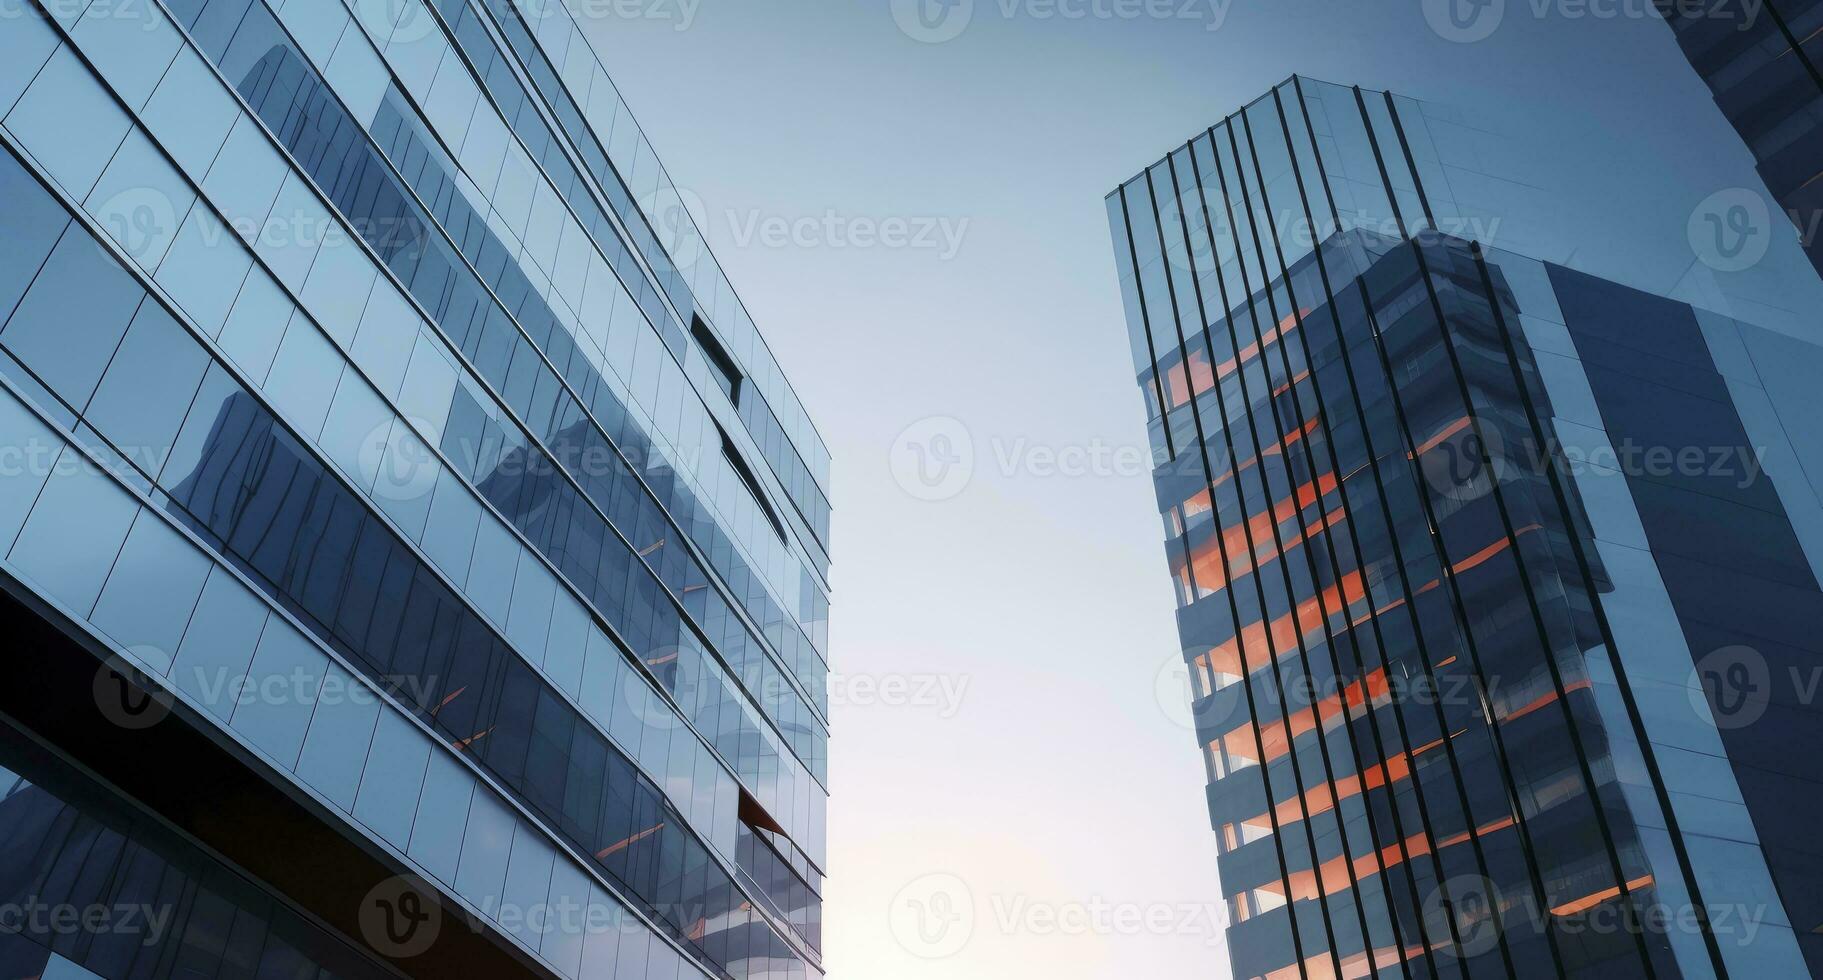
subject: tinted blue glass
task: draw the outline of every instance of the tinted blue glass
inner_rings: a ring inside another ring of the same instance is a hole
[[[10,315],[52,250],[70,220],[67,213],[36,180],[32,178],[10,153],[0,154],[0,198],[8,203],[0,211],[0,318]]]
[[[379,698],[369,694],[348,672],[332,664],[324,675],[323,694],[316,706],[298,763],[297,774],[345,811],[352,811],[360,781],[362,768],[381,708]]]
[[[211,564],[194,548],[149,511],[141,511],[110,574],[91,619],[110,636],[157,670],[169,668],[201,593]]]
[[[0,343],[70,406],[78,410],[86,406],[144,294],[128,273],[83,231],[74,228],[59,241],[38,277],[0,333]]]
[[[8,557],[47,592],[82,615],[87,615],[94,605],[108,573],[126,537],[137,509],[134,501],[71,448],[65,448]]]
[[[233,728],[288,769],[295,766],[306,735],[328,660],[307,638],[289,626],[270,622],[260,641],[231,720]]]
[[[431,747],[427,739],[412,726],[391,712],[384,712],[379,721],[362,779],[354,810],[356,818],[394,845],[404,850],[408,844]]]
[[[209,362],[207,354],[157,302],[143,302],[107,370],[85,418],[135,465],[155,477],[170,452],[181,424],[202,381]]]
[[[5,120],[8,128],[45,167],[54,179],[78,200],[86,197],[129,129],[129,119],[71,50],[62,47],[51,58]]]

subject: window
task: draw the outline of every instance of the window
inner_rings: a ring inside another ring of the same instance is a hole
[[[725,431],[716,426],[721,437],[724,455],[731,467],[753,497],[756,503],[782,542],[788,542],[784,527],[779,517],[768,503],[755,475],[742,458]]]
[[[738,406],[743,376],[733,360],[700,317],[692,317],[692,334],[703,353],[715,379],[733,403]]]

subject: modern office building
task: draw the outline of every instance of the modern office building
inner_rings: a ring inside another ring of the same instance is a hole
[[[1465,198],[1495,186],[1476,161],[1450,159],[1447,112],[1393,96],[1295,78],[1189,141],[1110,194],[1108,204],[1138,379],[1147,406],[1160,508],[1208,788],[1234,977],[1274,980],[1347,977],[1795,977],[1823,974],[1823,851],[1814,829],[1823,788],[1817,678],[1823,661],[1822,413],[1814,396],[1823,348],[1480,241]]]
[[[829,459],[816,430],[715,260],[570,11],[556,0],[61,0],[21,0],[0,17],[0,560],[8,681],[0,687],[0,974],[11,977],[322,977],[819,978],[826,794]]]
[[[1716,104],[1745,141],[1770,192],[1798,228],[1799,238],[1812,263],[1823,273],[1823,113],[1823,3],[1818,0],[1717,0],[1695,3],[1654,0],[1671,26],[1685,55],[1713,92]],[[1724,227],[1716,233],[1734,237],[1740,231]]]

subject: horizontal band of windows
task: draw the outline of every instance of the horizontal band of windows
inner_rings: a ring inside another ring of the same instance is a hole
[[[711,870],[718,865],[654,786],[419,560],[402,540],[201,348],[78,226],[64,231],[39,276],[0,332],[0,346],[39,369],[34,380],[82,414],[105,439],[118,424],[103,412],[112,390],[133,391],[138,404],[189,406],[156,481],[180,516],[258,580],[317,633],[421,713],[421,717],[587,850],[591,841],[624,839],[630,832],[614,825],[646,800],[663,818],[677,853],[698,855]],[[193,397],[133,384],[116,390],[108,377],[136,378],[144,365],[121,360],[115,349],[142,336],[144,350],[179,356],[187,345],[192,369],[156,371],[150,378],[159,385],[196,385]],[[660,899],[661,869],[601,861],[606,873],[644,901],[681,938],[692,932]],[[43,310],[65,314],[79,296],[88,313],[61,323],[62,358],[30,345]],[[9,200],[30,196],[29,176],[9,179]],[[602,796],[624,782],[624,797]],[[723,876],[729,899],[740,892]]]
[[[263,40],[243,41],[254,28],[244,22],[219,55],[219,64],[232,68],[252,62],[238,94],[278,132],[283,142],[368,243],[432,315],[431,321],[487,382],[483,389],[505,393],[506,416],[543,422],[530,428],[589,453],[600,442],[602,459],[615,461],[649,519],[670,530],[657,540],[676,542],[682,564],[655,555],[648,563],[681,606],[684,595],[709,577],[684,548],[684,533],[602,427],[600,418],[618,419],[622,442],[639,429],[519,268],[454,187],[440,185],[419,199],[389,166],[379,135],[399,145],[393,151],[430,162],[441,157],[406,124],[411,109],[391,97],[383,100],[374,135],[362,129],[304,57],[272,24]],[[568,490],[594,500],[606,522],[621,491],[587,478]],[[749,577],[748,603],[769,604],[759,577]],[[568,382],[545,355],[548,347],[564,361],[573,377]],[[464,255],[447,236],[449,228],[464,228]],[[265,42],[275,45],[257,61],[244,48]],[[247,0],[211,0],[201,11],[205,20],[219,4],[243,3]],[[427,164],[416,169],[420,180],[432,180],[437,169]],[[712,536],[721,533],[716,522],[691,522]],[[438,201],[443,221],[433,219],[424,200]],[[493,289],[483,282],[477,268],[494,269]],[[739,561],[729,549],[712,546],[706,551]],[[778,632],[772,637],[776,645],[802,634]],[[525,441],[547,459],[552,455],[528,435]],[[299,101],[313,110],[300,117],[290,110]],[[573,479],[573,469],[553,461],[549,465]],[[586,402],[572,385],[595,393]],[[763,688],[796,691],[790,683]],[[705,593],[695,601],[721,598]],[[398,248],[401,238],[416,247]],[[674,481],[673,492],[688,492]]]
[[[242,308],[244,301],[254,317],[262,316],[276,320],[286,339],[282,349],[276,352],[278,359],[272,368],[275,379],[280,366],[290,357],[301,356],[306,347],[293,345],[293,334],[308,339],[314,336],[314,327],[303,314],[287,315],[285,311],[289,308],[275,284],[267,287],[276,299],[271,301],[250,302],[245,290],[254,290],[253,283],[249,283],[239,300],[233,300],[235,281],[232,277],[245,270],[247,259],[242,258],[239,265],[229,269],[230,275],[225,278],[222,274],[223,270],[211,265],[185,265],[181,275],[176,268],[166,269],[166,265],[177,266],[175,259],[168,263],[159,265],[159,280],[175,289],[177,284],[185,284],[185,296],[189,297],[196,290],[189,285],[193,281],[207,280],[219,282],[226,278],[227,295],[232,303],[232,314],[225,303],[214,319],[218,322],[225,319],[230,330],[242,321]],[[130,429],[116,431],[117,441],[132,448],[128,455],[143,471],[148,463],[162,464],[169,455],[171,438],[181,417],[171,417],[171,411],[181,412],[190,402],[187,394],[173,394],[169,399],[141,392],[135,396],[137,402],[130,411],[120,411],[109,407],[104,400],[98,411],[113,412],[118,426],[131,425]],[[84,375],[99,370],[111,348],[104,345],[92,350],[65,351],[55,341],[37,345],[27,330],[27,334],[15,335],[10,342],[16,350],[22,345],[32,350],[34,360],[41,364],[53,364],[60,377],[67,375],[74,379],[66,381],[84,390],[92,390],[95,380]],[[173,174],[172,180],[182,181],[157,155],[157,150],[134,131],[129,131],[127,143],[108,166],[109,175],[124,165],[131,173],[123,172],[123,180],[152,175],[154,164]],[[47,230],[54,237],[67,222],[67,216],[53,205],[45,204],[55,215],[37,216],[26,206],[29,202],[42,199],[41,195],[28,194],[20,192],[21,211],[17,215],[20,220],[16,237],[20,242],[33,241],[35,235],[43,235]],[[147,371],[146,378],[168,383],[184,378],[188,371],[182,364],[170,363],[170,359],[186,348],[182,345],[140,341],[134,341],[134,349],[141,352],[134,356],[150,364],[157,358],[163,358],[163,369]],[[323,387],[319,379],[312,377],[298,377],[293,387],[299,390],[315,389],[320,393],[321,403],[311,418],[313,427],[323,422],[323,413],[328,413],[331,423],[335,422],[337,407],[345,400],[344,395],[353,393],[348,385]],[[74,79],[59,90],[67,95],[93,88],[97,85],[92,78]],[[401,510],[394,506],[391,515],[405,527],[412,526],[411,506]],[[179,241],[170,251],[173,257],[186,248],[186,243],[207,245],[207,237],[191,241],[180,236]],[[330,340],[315,339],[316,348],[329,358],[335,358]],[[340,462],[349,473],[367,473],[365,464],[344,460]],[[363,316],[361,322],[364,329],[354,346],[358,354],[365,341],[369,317]],[[393,495],[383,493],[377,500],[382,506],[397,505],[399,500],[392,499]],[[438,495],[431,517],[434,526],[437,507],[441,507],[448,493]],[[149,322],[140,336],[153,337],[157,324]],[[96,302],[105,302],[108,290],[100,290],[96,296],[84,296]],[[334,371],[339,369],[339,361],[330,360],[318,368]],[[203,212],[194,212],[184,224],[185,229],[193,228],[196,218]],[[149,262],[142,249],[129,253],[142,263]],[[251,363],[245,350],[237,350],[236,356],[242,364]],[[108,187],[108,177],[104,174],[102,185],[95,193],[104,197]],[[424,523],[425,516],[421,510],[416,515],[417,527],[427,530]],[[469,533],[471,548],[475,534],[474,518],[471,514]],[[361,439],[361,435],[357,430],[346,434],[346,441]],[[124,389],[133,379],[123,374],[118,383]],[[236,349],[229,344],[229,334],[224,330],[221,343],[230,349]],[[39,247],[48,249],[54,238],[47,238],[39,242]],[[263,363],[272,361],[275,352],[268,347]],[[402,422],[394,421],[394,435],[404,431]],[[251,369],[254,377],[265,377],[266,369]],[[712,705],[705,705],[704,710],[715,716],[721,715]],[[241,249],[237,242],[228,252],[221,253],[224,257]],[[39,318],[45,323],[55,327],[55,317]],[[385,450],[389,456],[399,447],[389,443]],[[110,234],[120,234],[123,229],[110,224]],[[129,150],[138,145],[144,148],[129,158]],[[56,289],[47,287],[45,295],[60,295]],[[379,396],[368,394],[366,398],[379,405]],[[249,274],[264,280],[264,273],[256,271]],[[289,399],[286,404],[295,409],[297,399]],[[273,347],[280,347],[275,333],[271,342]],[[335,392],[335,403],[331,406],[329,394]],[[284,322],[291,320],[291,330],[284,329]],[[7,301],[8,307],[18,299],[16,295]],[[343,455],[351,457],[356,453],[352,448]],[[359,389],[362,384],[357,378],[352,386]],[[93,315],[106,317],[98,308]],[[211,168],[211,187],[213,187],[213,172],[219,168]],[[123,116],[120,123],[123,128],[128,125]],[[468,568],[465,549],[463,567]],[[274,386],[275,382],[268,382],[268,391]],[[230,151],[224,148],[221,155],[226,156]],[[338,342],[347,344],[347,338],[341,338]],[[104,359],[99,362],[91,359],[98,356]],[[192,301],[186,297],[184,302],[188,306]],[[342,369],[346,375],[353,368]],[[185,201],[194,199],[196,195],[190,195]],[[730,757],[741,757],[731,751]],[[427,502],[428,498],[422,498],[419,503]],[[385,417],[381,416],[383,430]],[[510,589],[510,579],[505,585]],[[580,655],[573,651],[571,657]],[[142,142],[135,145],[136,138]],[[49,306],[54,312],[55,304]],[[123,230],[132,231],[132,226]],[[81,287],[72,287],[71,292]],[[582,618],[579,610],[577,619]],[[30,269],[36,270],[36,263]],[[230,144],[234,137],[230,134]]]

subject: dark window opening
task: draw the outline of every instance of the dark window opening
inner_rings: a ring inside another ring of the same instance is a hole
[[[739,396],[744,376],[719,341],[700,317],[693,317],[691,332],[711,368],[716,380],[734,405],[739,406]]]
[[[718,432],[721,436],[724,455],[734,471],[746,487],[782,542],[788,543],[785,528],[780,518],[769,504],[756,476],[743,459],[725,431],[718,426]]]

